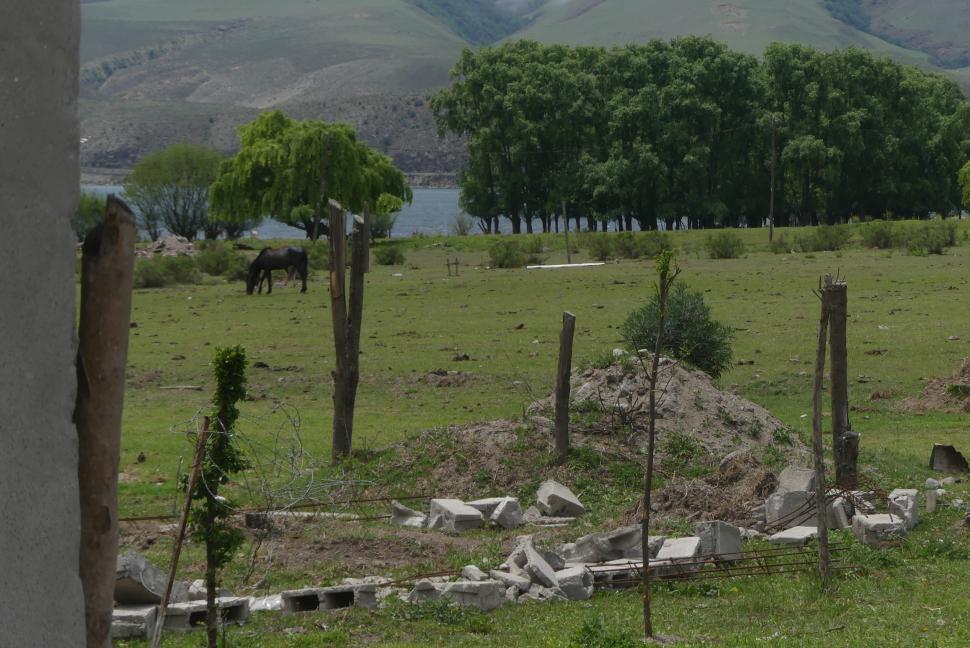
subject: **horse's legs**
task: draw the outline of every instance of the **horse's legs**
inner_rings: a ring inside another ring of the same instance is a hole
[[[308,276],[307,258],[304,256],[300,261],[300,267],[298,268],[300,273],[302,284],[301,293],[305,293],[307,290],[307,274]]]
[[[267,294],[271,294],[273,285],[272,274],[271,270],[268,267],[264,272],[264,276],[267,281]]]

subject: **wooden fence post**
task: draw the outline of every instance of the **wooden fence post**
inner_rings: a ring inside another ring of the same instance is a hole
[[[104,220],[84,240],[82,258],[80,313],[76,367],[78,383],[74,415],[78,438],[78,473],[81,517],[81,541],[79,555],[79,571],[84,593],[86,628],[86,644],[88,648],[111,647],[110,637],[118,542],[118,514],[117,484],[120,458],[120,440],[131,310],[135,240],[137,236],[134,219],[128,206],[113,195],[109,195]]]
[[[830,319],[831,371],[831,400],[833,453],[836,483],[847,489],[854,489],[858,483],[857,464],[859,440],[859,435],[852,431],[849,417],[847,351],[847,283],[836,280],[824,290],[829,297]]]
[[[569,423],[570,380],[572,351],[575,327],[575,316],[566,310],[563,314],[563,324],[561,334],[556,386],[555,407],[555,436],[556,450],[560,460],[566,460],[570,447]]]
[[[821,313],[818,332],[812,404],[813,453],[816,482],[815,500],[819,546],[819,568],[823,590],[829,589],[831,576],[828,546],[826,488],[824,465],[824,452],[822,438],[822,418],[821,403],[824,375],[826,340],[831,312],[831,276],[825,276],[825,285],[821,287],[819,294],[821,301]]]

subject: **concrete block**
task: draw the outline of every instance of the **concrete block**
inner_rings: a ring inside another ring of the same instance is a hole
[[[437,600],[441,597],[441,588],[444,587],[427,579],[423,579],[416,582],[414,587],[407,598],[408,602],[416,604]]]
[[[164,629],[179,632],[186,632],[205,628],[207,615],[206,601],[190,601],[172,604],[167,607],[164,623]],[[248,597],[224,597],[216,599],[216,605],[220,612],[222,622],[226,624],[232,623],[241,624],[247,620],[250,614]]]
[[[934,444],[931,452],[930,465],[931,469],[943,472],[966,472],[970,471],[970,467],[965,457],[951,445]]]
[[[706,521],[695,523],[695,532],[701,541],[700,555],[715,555],[730,559],[738,559],[741,551],[741,534],[739,528],[721,521]]]
[[[919,520],[918,501],[918,491],[915,489],[895,489],[888,494],[890,513],[897,515],[903,518],[907,529],[912,529],[917,525]]]
[[[466,580],[473,581],[484,581],[490,579],[487,575],[475,565],[466,565],[461,571],[461,577]]]
[[[437,528],[459,532],[482,527],[485,518],[480,511],[456,499],[431,499],[431,511],[429,519],[429,528]]]
[[[850,510],[851,506],[843,497],[837,497],[828,504],[827,509],[827,524],[829,529],[846,529],[851,527],[851,522],[852,514]]]
[[[555,575],[559,585],[559,588],[569,600],[587,600],[592,596],[594,587],[592,573],[584,567],[575,567],[557,571]]]
[[[524,521],[528,523],[535,523],[543,517],[542,512],[538,508],[534,506],[529,506],[526,510],[523,515]]]
[[[854,513],[870,514],[876,512],[877,508],[877,495],[871,491],[851,491],[851,499],[854,509]]]
[[[283,605],[281,593],[264,597],[250,597],[250,612],[273,611],[282,611]]]
[[[906,535],[905,521],[897,515],[885,514],[873,514],[869,515],[857,514],[852,519],[852,530],[857,539],[867,545],[876,546],[882,543],[902,540]]]
[[[938,505],[939,496],[937,488],[932,488],[925,491],[926,513],[934,513]]]
[[[671,538],[667,538],[656,556],[657,560],[675,562],[690,562],[695,560],[700,555],[701,549],[701,538],[694,536],[693,537]]]
[[[502,497],[493,497],[466,502],[467,505],[480,511],[485,519],[488,519],[494,511],[506,498]]]
[[[512,573],[495,570],[490,570],[488,575],[490,579],[500,581],[507,587],[516,587],[522,592],[528,591],[532,583],[530,578]]]
[[[574,542],[565,544],[560,546],[560,552],[566,561],[573,562],[593,563],[624,558],[642,558],[641,533],[641,525],[631,525],[607,532],[589,534],[578,539]],[[651,537],[648,541],[648,548],[652,558],[663,544],[664,537]]]
[[[500,607],[504,601],[507,588],[500,581],[487,580],[485,581],[459,581],[445,584],[441,589],[441,596],[451,602],[461,606],[474,607],[486,612]]]
[[[796,492],[801,491],[814,493],[816,489],[816,482],[814,470],[789,466],[782,470],[778,478],[778,484],[774,493]]]
[[[427,516],[423,513],[416,511],[405,506],[396,500],[392,500],[391,504],[392,512],[392,523],[399,526],[418,528],[424,527],[427,523]]]
[[[541,484],[537,492],[538,508],[545,516],[563,516],[576,517],[585,513],[585,508],[572,491],[567,487],[553,480],[547,480]]]
[[[536,582],[548,587],[554,587],[558,586],[558,582],[556,578],[555,571],[545,559],[535,548],[530,541],[524,548],[526,560],[526,564],[525,568],[532,578],[533,582]]]
[[[505,529],[512,529],[517,528],[524,523],[524,516],[519,502],[517,498],[506,497],[498,504],[489,516],[489,520],[496,525]]]
[[[766,500],[766,523],[769,527],[776,526],[781,526],[786,529],[798,526],[808,526],[816,524],[816,516],[814,504],[814,493],[803,491],[790,491],[781,493],[774,493]]]
[[[793,546],[800,546],[806,544],[817,536],[818,530],[816,526],[796,526],[771,535],[768,540],[772,545]]]
[[[111,639],[147,639],[151,637],[157,619],[158,605],[143,605],[141,606],[119,606],[114,609],[112,614]]]
[[[159,604],[167,584],[167,576],[139,554],[130,551],[117,557],[114,599],[120,606]],[[174,582],[169,600],[173,603],[188,601],[189,584],[181,581]]]

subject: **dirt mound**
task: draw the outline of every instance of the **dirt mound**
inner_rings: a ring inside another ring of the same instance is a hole
[[[664,357],[659,372],[657,399],[658,403],[657,436],[659,446],[698,444],[718,461],[730,452],[774,444],[787,447],[786,452],[805,450],[791,430],[764,408],[735,394],[719,390],[702,371],[690,371]],[[649,385],[645,371],[635,362],[617,362],[607,368],[573,371],[571,396],[574,428],[578,426],[591,433],[599,432],[617,434],[643,442],[648,427]],[[551,397],[532,405],[530,411],[551,416],[555,399]]]
[[[477,375],[466,372],[440,369],[437,369],[420,376],[419,381],[431,387],[461,387],[478,379]]]
[[[161,238],[154,242],[147,248],[136,251],[136,256],[143,258],[151,258],[155,256],[171,256],[186,255],[191,256],[196,253],[193,243],[184,237],[180,236],[170,236]]]
[[[906,399],[901,403],[901,407],[904,411],[917,412],[934,411],[950,413],[970,412],[970,358],[964,358],[956,371],[950,377],[929,379],[920,396]]]

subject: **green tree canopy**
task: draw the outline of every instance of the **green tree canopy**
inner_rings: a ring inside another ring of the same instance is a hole
[[[98,224],[102,221],[106,207],[106,197],[93,192],[81,191],[78,207],[71,220],[72,228],[79,242],[84,240],[87,234]]]
[[[278,110],[261,114],[256,120],[239,128],[241,146],[238,154],[223,162],[209,193],[214,213],[224,220],[271,217],[304,230],[309,238],[326,233],[327,200],[334,200],[357,213],[366,204],[376,208],[379,196],[386,193],[410,203],[412,195],[404,177],[388,157],[373,150],[357,140],[354,130],[350,126],[311,120],[292,120]]]
[[[140,213],[141,224],[151,233],[153,229],[157,232],[157,224],[159,220],[171,233],[191,239],[195,239],[199,231],[205,229],[209,235],[214,230],[210,225],[208,205],[208,188],[216,176],[222,157],[218,152],[199,145],[184,143],[179,143],[145,157],[136,166],[124,185],[126,198]]]

